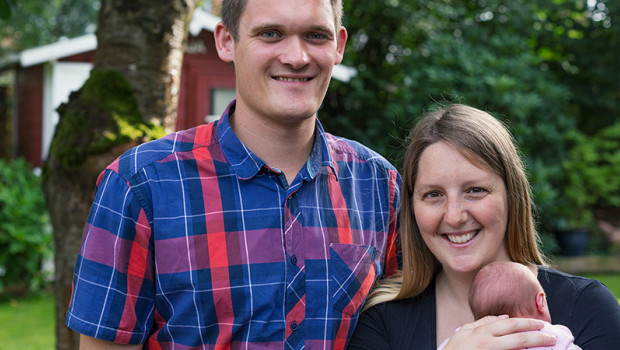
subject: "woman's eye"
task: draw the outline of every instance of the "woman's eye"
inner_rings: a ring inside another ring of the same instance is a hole
[[[432,191],[425,194],[424,193],[424,198],[435,198],[440,197],[440,193],[437,191]]]
[[[466,192],[474,194],[482,193],[486,192],[486,190],[482,188],[478,187],[475,187],[470,189]]]

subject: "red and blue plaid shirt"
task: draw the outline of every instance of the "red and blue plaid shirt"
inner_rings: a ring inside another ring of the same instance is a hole
[[[371,286],[380,276],[393,274],[397,268],[397,237],[400,175],[384,158],[360,144],[325,133],[317,119],[315,143],[309,160],[289,186],[283,173],[268,166],[240,142],[230,127],[227,110],[219,121],[176,133],[131,149],[106,168],[98,179],[96,196],[87,221],[75,269],[72,300],[65,320],[69,327],[88,336],[126,344],[144,343],[147,349],[217,349],[276,348],[343,349],[351,335],[363,303]]]

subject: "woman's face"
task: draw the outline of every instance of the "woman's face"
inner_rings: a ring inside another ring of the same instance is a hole
[[[488,168],[473,164],[457,149],[444,142],[438,142],[426,147],[420,158],[417,178],[414,184],[412,203],[415,217],[424,242],[439,261],[446,272],[475,273],[483,266],[493,261],[510,261],[504,239],[506,231],[508,215],[507,191],[503,179]]]

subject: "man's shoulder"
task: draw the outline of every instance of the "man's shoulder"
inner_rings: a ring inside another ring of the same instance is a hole
[[[334,135],[326,132],[325,134],[328,144],[333,151],[334,161],[356,161],[369,163],[379,167],[387,171],[396,171],[396,168],[384,157],[377,152],[357,141]]]
[[[137,173],[154,163],[166,160],[166,159],[182,153],[191,152],[201,147],[207,147],[218,140],[211,136],[215,133],[215,129],[212,124],[205,124],[189,129],[175,132],[158,139],[147,142],[131,148],[118,157],[118,158],[105,169],[117,172],[124,179],[129,179]]]

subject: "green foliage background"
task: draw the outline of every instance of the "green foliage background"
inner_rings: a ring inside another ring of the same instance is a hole
[[[44,287],[47,281],[41,266],[44,257],[51,257],[53,252],[51,228],[45,206],[45,200],[40,184],[40,178],[33,173],[30,166],[22,158],[14,161],[8,161],[0,160],[0,293],[7,287],[15,288],[20,292],[39,290]]]
[[[63,37],[72,38],[95,30],[100,2],[99,0],[0,0],[0,58],[15,52],[54,42]]]
[[[519,145],[527,166],[537,207],[537,218],[547,252],[553,253],[556,248],[553,232],[567,216],[591,216],[588,208],[580,207],[581,212],[575,211],[574,198],[587,195],[585,188],[574,188],[572,197],[564,196],[565,190],[572,185],[567,176],[571,168],[569,154],[574,143],[568,136],[578,130],[590,143],[591,131],[617,123],[620,110],[620,91],[617,64],[620,60],[618,1],[555,0],[475,1],[448,0],[444,1],[398,0],[345,0],[345,25],[350,36],[343,64],[357,68],[358,75],[349,83],[333,82],[320,114],[321,120],[327,130],[362,142],[378,151],[400,167],[404,141],[408,131],[417,118],[436,103],[457,102],[469,104],[487,111],[507,123]]]

